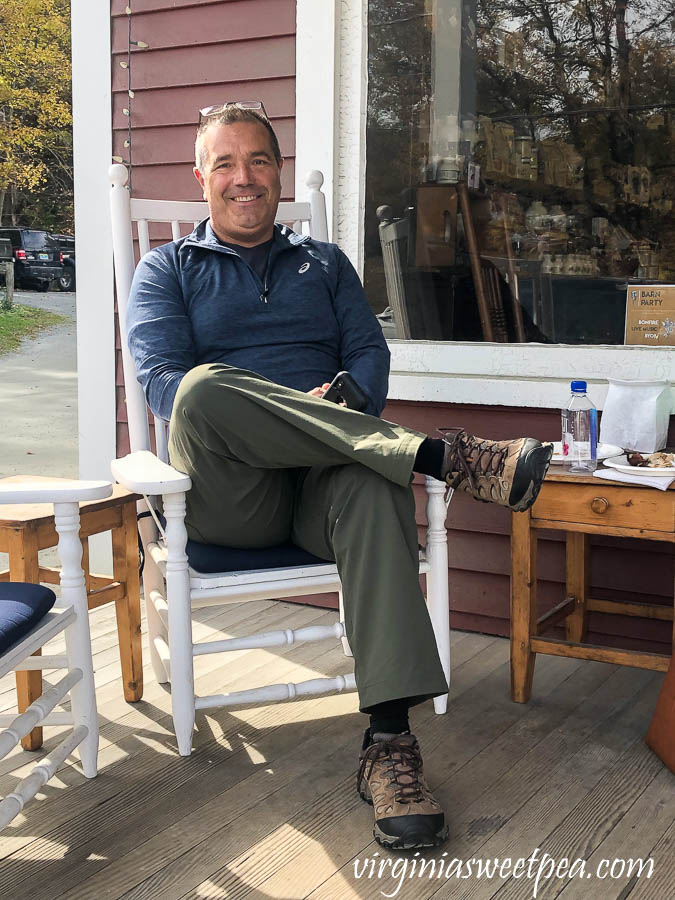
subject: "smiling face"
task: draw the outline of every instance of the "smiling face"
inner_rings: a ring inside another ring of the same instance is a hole
[[[202,187],[204,198],[208,203],[212,228],[221,241],[252,247],[271,239],[281,191],[280,171],[282,166],[276,162],[268,132],[264,126],[254,122],[240,121],[225,125],[213,124],[200,137],[203,163],[201,169],[195,168],[194,173]]]

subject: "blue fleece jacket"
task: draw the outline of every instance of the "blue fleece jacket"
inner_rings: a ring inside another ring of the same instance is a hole
[[[379,416],[386,401],[390,354],[379,325],[370,308],[359,279],[348,259],[336,245],[317,241],[276,224],[264,284],[237,252],[220,244],[207,219],[188,236],[150,251],[139,263],[132,284],[126,319],[129,347],[151,411],[168,421],[181,378],[196,365],[216,362],[250,370],[279,383],[305,392],[332,380],[338,371],[348,369],[370,399],[366,412]]]

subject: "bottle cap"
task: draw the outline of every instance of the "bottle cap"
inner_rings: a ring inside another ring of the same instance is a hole
[[[577,393],[586,393],[587,389],[587,382],[581,380],[571,381],[571,388],[572,392]]]

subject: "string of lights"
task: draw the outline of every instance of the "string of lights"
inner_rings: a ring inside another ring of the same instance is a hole
[[[132,163],[133,148],[132,143],[132,110],[135,93],[132,87],[132,46],[142,50],[150,48],[147,42],[132,39],[132,6],[126,6],[125,11],[127,18],[127,50],[126,59],[119,62],[120,67],[127,71],[127,105],[123,107],[122,112],[127,118],[127,135],[123,144],[126,151],[126,157],[117,155],[112,157],[113,161],[125,164],[129,171],[127,187],[130,193],[132,189],[132,176],[133,172]]]

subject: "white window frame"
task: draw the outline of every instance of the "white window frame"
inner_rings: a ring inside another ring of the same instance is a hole
[[[296,70],[297,96],[296,119],[296,196],[303,197],[305,168],[319,168],[315,160],[326,160],[325,185],[329,203],[332,237],[344,250],[362,276],[363,272],[366,143],[365,136],[367,93],[367,0],[297,0]],[[570,378],[585,378],[589,383],[589,394],[600,410],[604,405],[608,377],[675,380],[675,350],[668,348],[632,347],[609,345],[594,346],[413,341],[390,341],[392,364],[389,399],[544,408],[557,408],[568,398]],[[330,115],[331,97],[335,107]]]

